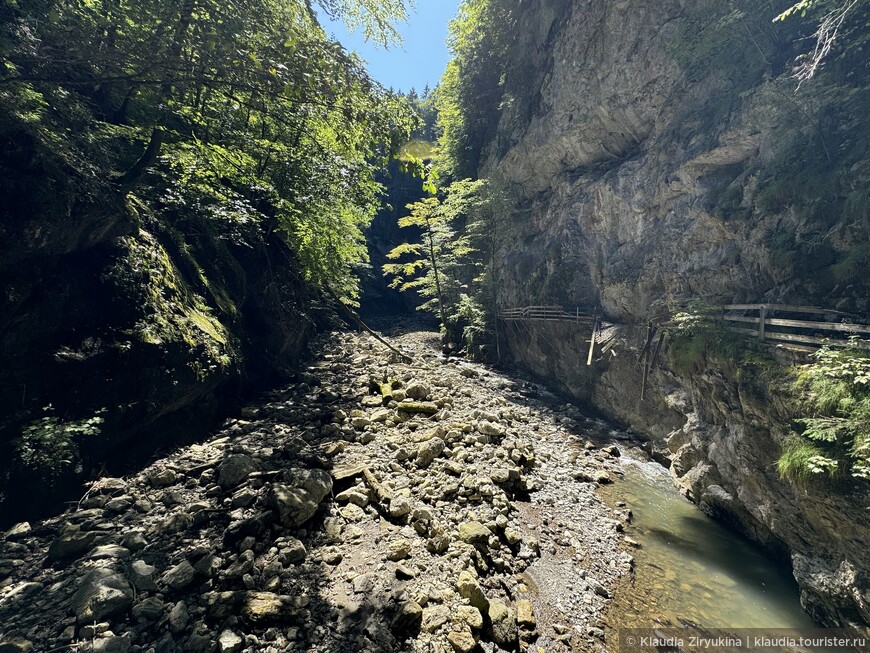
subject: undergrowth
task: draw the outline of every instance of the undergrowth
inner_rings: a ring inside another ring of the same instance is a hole
[[[842,479],[850,476],[857,479],[870,480],[870,352],[856,348],[840,350],[825,346],[813,355],[814,361],[800,367],[790,389],[796,400],[796,409],[804,415],[795,420],[796,431],[786,443],[778,463],[779,472],[783,477],[796,482],[806,482],[811,479]]]
[[[738,335],[728,331],[722,323],[712,319],[712,309],[703,302],[694,302],[684,311],[675,313],[672,319],[676,324],[668,351],[670,365],[675,371],[688,375],[700,372],[706,365],[708,360],[713,359],[732,361],[736,359],[743,349],[744,343]]]

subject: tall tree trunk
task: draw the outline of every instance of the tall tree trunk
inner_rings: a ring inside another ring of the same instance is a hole
[[[436,288],[438,297],[441,322],[446,334],[447,328],[444,301],[440,280],[440,276],[436,259],[434,241],[429,217],[427,215],[426,220],[428,241],[429,241],[430,258],[435,278]]]

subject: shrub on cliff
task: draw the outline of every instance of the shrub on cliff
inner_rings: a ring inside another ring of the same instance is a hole
[[[791,480],[803,481],[813,477],[832,477],[848,475],[870,481],[870,351],[856,349],[838,350],[825,346],[813,355],[815,360],[800,367],[791,389],[799,399],[803,416],[796,420],[801,433],[786,444],[778,465],[780,473]]]

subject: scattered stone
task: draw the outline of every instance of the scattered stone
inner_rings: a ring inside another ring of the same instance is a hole
[[[185,630],[190,618],[187,606],[184,601],[179,601],[174,605],[169,614],[169,623],[171,631],[177,634]]]
[[[489,604],[479,583],[469,572],[464,571],[460,573],[457,585],[457,589],[460,595],[469,601],[470,605],[476,608],[482,612],[488,611]]]
[[[524,627],[528,630],[534,630],[537,625],[533,607],[530,601],[522,599],[516,603],[517,613],[517,621],[520,627]]]
[[[512,610],[499,600],[491,600],[489,604],[488,616],[490,621],[493,641],[502,647],[512,649],[518,637],[517,622],[516,616]]]
[[[63,531],[52,543],[49,548],[47,559],[50,562],[73,559],[78,557],[88,551],[95,541],[96,533],[83,531],[77,526],[68,526]]]
[[[139,551],[147,545],[147,541],[145,535],[142,531],[132,531],[125,534],[121,541],[121,545],[131,551]]]
[[[169,468],[162,468],[150,474],[149,479],[152,485],[157,488],[167,487],[176,483],[178,479],[177,473],[173,470]]]
[[[146,591],[157,590],[157,585],[154,579],[156,572],[156,568],[148,564],[142,560],[136,560],[131,565],[129,577],[134,586],[140,590]]]
[[[156,597],[149,597],[134,605],[131,611],[134,618],[149,621],[156,621],[162,614],[165,608],[165,603],[160,599]]]
[[[307,555],[307,550],[303,543],[299,540],[295,538],[289,538],[287,542],[281,550],[281,562],[285,565],[296,564],[304,561]]]
[[[87,623],[101,620],[107,617],[119,615],[125,612],[133,605],[133,591],[126,579],[120,575],[107,568],[98,568],[89,572],[82,580],[72,599],[71,607],[79,623]]]
[[[205,595],[208,615],[213,619],[222,620],[234,615],[240,615],[250,623],[261,626],[274,624],[289,623],[303,616],[302,608],[308,602],[304,599],[281,595],[269,592],[253,591],[232,591],[230,592],[214,592]]]
[[[162,578],[163,583],[173,589],[178,590],[185,588],[192,583],[196,575],[196,571],[190,563],[185,559],[167,571]]]
[[[332,490],[332,477],[322,469],[295,469],[290,472],[291,483],[273,484],[267,499],[268,505],[275,509],[282,525],[292,528],[300,526],[313,516],[322,501]]]
[[[228,580],[240,579],[252,570],[254,566],[255,555],[254,551],[249,549],[240,554],[238,558],[226,570],[225,575]]]
[[[610,595],[608,591],[597,579],[587,576],[586,581],[590,588],[598,595],[604,598],[610,598]]]
[[[490,422],[486,420],[483,420],[477,424],[477,431],[482,434],[487,436],[498,437],[505,435],[506,431],[505,427],[500,424]]]
[[[486,545],[492,533],[486,526],[478,522],[465,522],[459,525],[459,539],[467,543],[474,545]]]
[[[365,511],[357,505],[350,504],[343,507],[338,513],[349,522],[358,522],[363,520],[367,517]]]
[[[431,633],[437,630],[449,620],[450,616],[450,609],[444,605],[436,605],[424,609],[422,619],[422,631]]]
[[[423,383],[418,381],[414,381],[405,388],[405,395],[410,398],[421,401],[426,400],[431,393],[430,387]]]
[[[13,541],[24,538],[32,532],[32,528],[30,523],[25,521],[14,525],[5,533],[4,539],[8,541]]]
[[[441,455],[445,447],[444,441],[438,437],[434,437],[420,445],[418,450],[416,460],[416,464],[418,468],[428,468],[436,458]]]
[[[387,548],[386,555],[387,559],[396,562],[407,558],[411,551],[411,542],[406,539],[400,539],[390,543]]]
[[[400,633],[405,633],[414,631],[420,628],[423,615],[423,609],[415,600],[404,600],[399,605],[392,622],[392,629]]]
[[[30,653],[35,650],[31,641],[22,638],[0,642],[0,653]]]
[[[332,566],[336,566],[340,564],[343,558],[343,555],[341,551],[338,547],[332,546],[334,547],[328,547],[324,549],[321,555],[323,562]]]
[[[218,649],[219,653],[239,653],[244,647],[244,640],[235,632],[229,629],[225,629],[221,633],[218,639]]]
[[[595,482],[602,485],[612,483],[612,480],[608,472],[604,471],[600,471],[595,473],[594,478]]]
[[[234,488],[247,479],[250,474],[258,470],[258,468],[251,457],[243,454],[235,454],[227,457],[220,465],[218,471],[218,483],[222,489],[226,490]]]
[[[456,617],[459,622],[464,623],[473,629],[478,630],[482,628],[484,623],[482,614],[478,608],[471,606],[459,606],[456,610]]]
[[[389,513],[394,518],[401,518],[411,513],[412,509],[412,504],[406,497],[398,496],[392,499],[389,506]]]
[[[131,554],[130,550],[122,546],[110,544],[95,547],[86,558],[92,560],[111,559],[122,560],[126,560],[130,558]]]
[[[373,591],[377,583],[377,578],[376,574],[367,573],[369,574],[362,574],[354,578],[352,584],[354,593],[359,594],[368,594]]]
[[[113,636],[109,636],[95,640],[91,650],[95,653],[129,653],[132,648],[132,642],[129,637]]]
[[[477,643],[472,634],[469,630],[463,630],[459,631],[451,631],[448,635],[448,640],[456,653],[471,653],[475,648]]]

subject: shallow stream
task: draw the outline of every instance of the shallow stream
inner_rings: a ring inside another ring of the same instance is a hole
[[[626,534],[641,545],[634,550],[636,577],[632,586],[618,602],[611,618],[618,625],[641,627],[659,624],[695,625],[703,629],[728,628],[814,628],[814,623],[800,608],[798,587],[787,566],[772,559],[758,547],[711,519],[679,494],[666,470],[656,463],[645,461],[630,454],[623,457],[625,478],[609,488],[608,497],[612,502],[624,500],[634,515]]]

